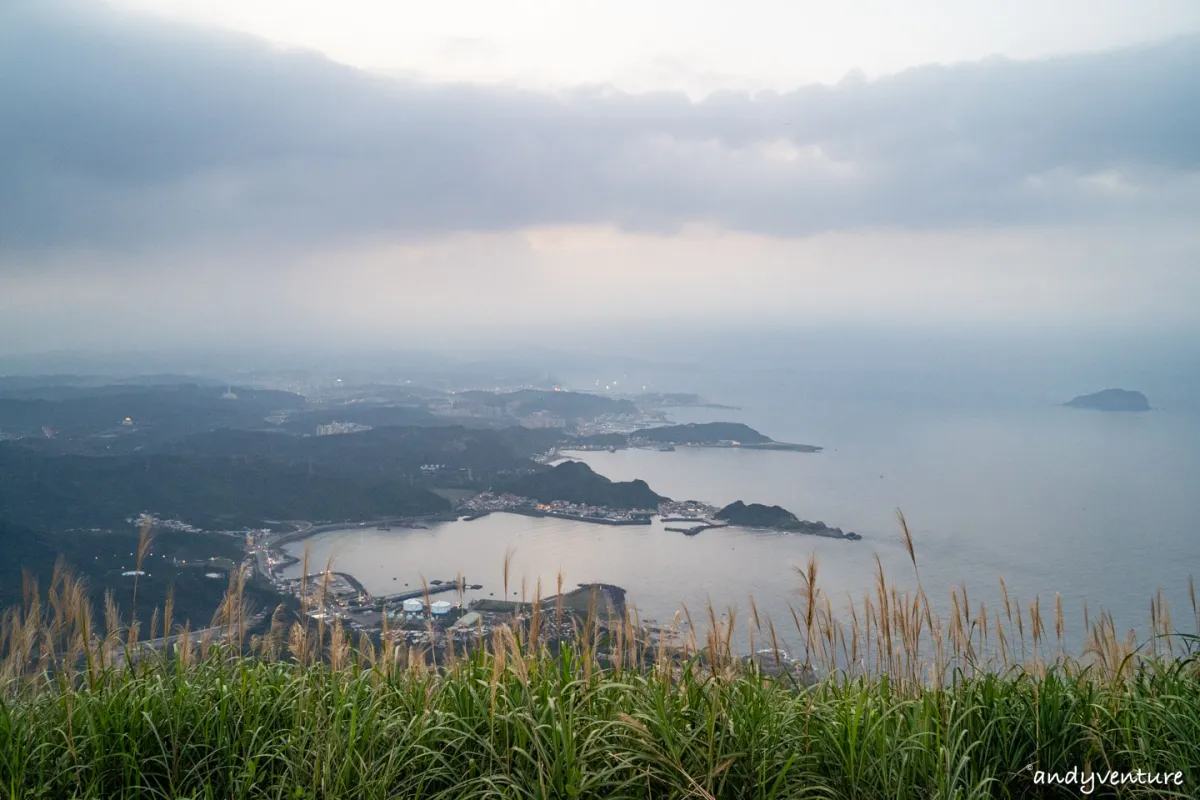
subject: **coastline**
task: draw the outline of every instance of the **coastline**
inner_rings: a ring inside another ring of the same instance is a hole
[[[420,529],[424,527],[423,522],[455,521],[459,516],[451,512],[437,512],[430,514],[407,517],[394,517],[362,521],[346,521],[323,523],[277,535],[269,539],[267,546],[273,547],[298,541],[322,533],[341,530],[376,528],[383,526],[412,529]]]
[[[513,508],[493,513],[509,513],[531,517],[547,517],[589,523],[616,526],[639,525],[651,525],[652,515],[629,519],[613,519],[601,518],[550,511],[541,511],[534,509]]]
[[[800,452],[811,453],[820,453],[824,448],[820,446],[779,442],[766,442],[764,443],[752,443],[733,445],[727,446],[736,449],[771,450]],[[726,445],[704,445],[714,447],[722,447]]]
[[[570,457],[563,453],[580,452],[594,452],[608,450],[640,449],[645,450],[658,450],[668,444],[673,448],[706,449],[736,449],[770,451],[781,451],[807,453],[822,453],[825,447],[812,445],[771,441],[759,443],[628,443],[623,445],[601,446],[576,446],[568,445],[555,448],[553,455],[548,458],[554,460]]]
[[[396,518],[358,522],[348,521],[318,525],[279,535],[264,543],[268,549],[281,551],[283,546],[326,532],[375,529],[382,525],[397,528],[418,530],[427,527],[421,522],[436,522],[473,521],[499,512],[538,518],[554,518],[587,523],[613,526],[650,525],[655,514],[631,519],[610,519],[525,508],[506,509],[474,511],[468,513],[448,512],[418,517]],[[279,566],[286,567],[299,563],[299,559],[284,552]]]
[[[858,541],[862,539],[861,535],[854,532],[843,532],[839,529],[827,527],[823,530],[813,529],[753,526],[731,523],[723,527],[739,528],[751,531],[782,533],[815,536],[826,538],[851,541]]]

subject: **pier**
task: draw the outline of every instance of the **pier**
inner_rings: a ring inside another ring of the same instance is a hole
[[[688,536],[694,536],[705,530],[717,528],[723,528],[728,526],[723,523],[709,520],[676,519],[663,521],[700,522],[701,524],[685,528],[681,527],[664,527],[664,531],[681,533]]]
[[[665,527],[664,530],[670,532],[677,532],[689,536],[694,536],[705,530],[715,527],[721,527],[706,524],[702,524],[688,528],[674,527]]]
[[[432,595],[457,590],[458,586],[457,582],[449,582],[438,585],[430,585],[427,590],[424,587],[400,593],[380,596],[376,599],[385,605],[393,603],[402,602],[409,599],[417,599],[424,598],[427,594]],[[464,580],[464,590],[466,585]]]
[[[314,573],[293,580],[301,581],[305,582],[308,586],[316,587],[322,585],[326,580],[326,574],[334,579],[339,579],[351,588],[355,593],[369,597],[370,594],[360,582],[351,574],[337,571],[322,572]]]

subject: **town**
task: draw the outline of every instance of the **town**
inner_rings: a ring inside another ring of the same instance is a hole
[[[462,574],[446,580],[437,579],[387,595],[373,595],[351,575],[331,570],[314,572],[300,577],[283,577],[283,571],[299,562],[280,546],[311,529],[304,528],[292,534],[280,534],[263,531],[248,532],[248,568],[268,579],[280,593],[297,598],[308,617],[330,623],[336,619],[353,632],[384,634],[410,645],[439,649],[454,645],[466,646],[487,636],[496,625],[507,624],[530,613],[529,604],[483,598],[464,603],[465,592],[484,588],[481,584],[470,584]],[[515,494],[483,492],[462,502],[454,513],[461,520],[472,520],[494,512],[553,517],[611,525],[649,525],[656,514],[666,522],[691,522],[707,528],[723,524],[713,518],[717,508],[698,501],[667,501],[655,509],[618,509],[559,501],[544,503]],[[610,614],[621,606],[610,587],[601,595],[602,605]],[[567,631],[546,631],[549,636],[567,636]],[[421,521],[405,521],[405,527],[421,527]]]

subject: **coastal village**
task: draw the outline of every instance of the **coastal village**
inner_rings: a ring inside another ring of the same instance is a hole
[[[472,477],[472,465],[455,462],[454,449],[440,451],[449,458],[424,460],[411,477],[428,485],[459,486],[448,510],[352,523],[333,520],[272,522],[269,528],[230,530],[225,533],[246,538],[245,570],[269,581],[276,591],[295,600],[306,617],[327,624],[337,622],[349,631],[389,640],[435,654],[451,648],[471,648],[499,626],[528,623],[540,606],[542,634],[553,640],[568,640],[587,619],[604,628],[610,619],[624,616],[624,589],[604,584],[585,584],[539,600],[493,586],[486,588],[461,574],[415,583],[397,582],[390,593],[369,590],[353,575],[327,568],[296,575],[298,561],[284,546],[320,533],[350,528],[419,529],[440,522],[468,522],[496,513],[551,518],[608,526],[650,526],[657,516],[665,531],[693,537],[713,528],[742,527],[854,539],[858,535],[800,520],[781,507],[737,502],[722,508],[696,500],[675,500],[655,494],[644,481],[614,482],[594,472],[585,462],[572,459],[571,451],[638,449],[672,451],[679,447],[755,447],[816,451],[820,448],[776,442],[737,422],[670,425],[661,409],[640,409],[625,401],[557,392],[515,393],[512,400],[489,392],[463,392],[430,407],[437,416],[514,419],[532,429],[563,427],[545,410],[529,411],[526,404],[625,404],[629,407],[572,417],[573,436],[529,457],[537,468],[494,471],[487,484]],[[371,425],[333,421],[318,425],[315,436],[324,439],[371,431]],[[194,564],[207,568],[206,577],[221,578],[238,567],[230,560],[207,559]],[[155,529],[197,533],[202,530],[177,519],[151,518]],[[642,627],[650,639],[666,634],[651,623]]]
[[[438,579],[388,595],[373,595],[350,574],[332,571],[315,573],[300,577],[285,577],[282,572],[299,562],[280,547],[294,537],[259,531],[249,537],[251,567],[270,580],[279,592],[298,598],[312,619],[330,621],[337,619],[356,632],[377,633],[386,629],[411,645],[445,647],[448,636],[463,646],[488,634],[495,625],[511,622],[514,615],[529,614],[529,606],[504,600],[478,599],[468,604],[463,601],[465,591],[483,589],[482,585],[469,583],[462,575],[449,580]],[[648,525],[656,514],[666,522],[698,523],[701,527],[717,527],[725,524],[713,518],[717,508],[697,501],[667,501],[655,509],[625,510],[557,501],[545,504],[518,495],[483,493],[465,500],[457,509],[456,518],[469,521],[494,512],[553,517],[611,525]],[[622,612],[623,592],[617,587],[605,587],[598,597],[598,607],[603,615]],[[555,606],[555,599],[543,599],[542,605]],[[410,521],[404,527],[422,527],[419,521]],[[568,594],[576,597],[587,585]],[[578,603],[566,603],[580,611]]]
[[[464,592],[483,588],[480,584],[469,584],[462,575],[452,580],[432,580],[417,588],[386,595],[373,595],[349,574],[334,571],[320,572],[298,577],[284,577],[279,573],[296,561],[262,542],[253,547],[267,554],[268,576],[279,591],[296,596],[309,618],[332,623],[335,619],[354,632],[378,635],[400,644],[440,652],[452,647],[462,651],[480,643],[499,625],[526,622],[533,613],[533,597],[523,601],[482,598],[465,603]],[[573,637],[578,626],[592,614],[601,629],[608,619],[624,616],[624,591],[618,587],[599,584],[584,584],[558,597],[543,597],[539,604],[543,613],[541,632],[548,640],[565,641]],[[550,612],[559,607],[564,611],[561,618]]]
[[[465,602],[464,593],[484,588],[462,576],[432,580],[420,586],[398,586],[398,591],[387,595],[372,594],[350,574],[333,571],[285,577],[284,572],[299,562],[281,548],[298,535],[258,531],[248,537],[250,550],[248,564],[284,594],[297,598],[310,618],[330,622],[337,620],[354,632],[388,636],[408,645],[436,649],[470,647],[500,624],[510,624],[532,614],[531,604],[487,597]],[[545,503],[513,494],[484,492],[461,501],[452,517],[467,521],[492,513],[509,513],[560,518],[606,525],[649,525],[656,514],[667,523],[684,523],[704,528],[725,525],[713,516],[719,509],[698,501],[666,501],[656,508],[627,510],[559,501]],[[594,611],[599,621],[624,614],[623,591],[619,587],[583,585],[561,597],[567,620],[543,625],[544,634],[554,639],[569,639],[576,625]],[[423,521],[413,520],[379,527],[423,527]],[[543,610],[558,607],[559,598],[542,598]],[[689,533],[691,529],[667,528]]]
[[[511,599],[477,598],[467,603],[464,594],[485,588],[480,584],[471,584],[464,575],[426,581],[417,586],[402,585],[393,594],[372,594],[350,574],[329,570],[301,576],[284,576],[284,571],[299,562],[280,546],[304,534],[304,530],[291,534],[258,533],[249,537],[250,563],[282,593],[298,598],[309,617],[316,620],[339,621],[352,631],[390,637],[399,643],[440,651],[450,647],[467,648],[485,638],[496,626],[526,620],[533,612],[532,598]],[[730,512],[794,516],[779,508],[735,503],[723,509],[695,500],[664,500],[657,508],[623,509],[563,501],[544,502],[511,493],[483,492],[462,500],[448,519],[471,521],[495,512],[559,518],[604,525],[649,525],[657,515],[670,531],[692,536],[709,529],[737,524],[738,517],[727,518]],[[594,615],[597,622],[624,615],[624,590],[614,586],[586,584],[560,596],[541,599],[541,609],[566,608],[561,630],[543,625],[543,633],[553,639],[568,639],[581,622]],[[805,521],[803,531],[849,539],[858,536]],[[380,529],[425,527],[425,520],[407,520],[378,525]],[[656,637],[664,632],[647,625],[647,633]]]

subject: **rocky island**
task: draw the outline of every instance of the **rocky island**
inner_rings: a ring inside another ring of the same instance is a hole
[[[839,528],[828,527],[824,522],[813,522],[798,519],[794,514],[779,506],[768,506],[756,503],[746,504],[740,500],[726,506],[715,514],[714,518],[742,527],[761,528],[852,540],[862,539],[859,534],[852,532],[844,532]]]
[[[1106,411],[1129,412],[1136,412],[1147,411],[1151,409],[1147,397],[1140,392],[1122,389],[1106,389],[1095,393],[1079,396],[1064,404],[1066,407]]]

